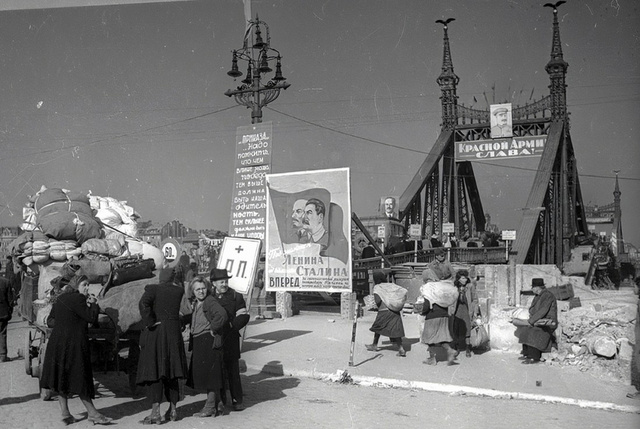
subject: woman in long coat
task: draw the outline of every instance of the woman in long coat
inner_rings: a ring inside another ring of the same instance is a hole
[[[228,319],[226,311],[211,295],[211,286],[207,279],[197,275],[190,283],[189,288],[195,298],[191,306],[190,341],[192,351],[188,377],[187,385],[197,390],[203,390],[207,392],[207,400],[202,410],[194,414],[194,417],[207,417],[220,415],[225,410],[219,393],[224,389],[223,362],[223,331]]]
[[[142,332],[140,338],[140,352],[136,383],[148,387],[148,394],[152,401],[152,412],[140,422],[146,424],[161,424],[163,420],[160,410],[160,404],[164,396],[170,404],[170,408],[166,412],[165,418],[172,421],[177,420],[177,403],[179,399],[179,379],[187,379],[187,363],[181,331],[180,306],[184,291],[182,284],[182,269],[165,268],[160,271],[159,280],[160,284],[147,285],[139,303],[139,308],[145,328]]]
[[[459,294],[455,304],[449,310],[452,316],[450,320],[452,321],[451,332],[453,337],[454,349],[460,351],[464,343],[466,351],[466,357],[472,357],[470,336],[471,334],[472,322],[479,314],[478,298],[476,288],[469,278],[469,274],[467,270],[460,270],[456,272],[454,284],[458,289]]]
[[[77,393],[87,410],[88,420],[95,424],[109,424],[112,419],[106,417],[97,411],[92,401],[95,395],[88,335],[88,323],[96,323],[99,311],[95,296],[87,296],[89,283],[86,276],[81,275],[73,277],[67,285],[63,287],[55,299],[50,315],[54,322],[53,329],[48,341],[43,364],[43,371],[40,380],[40,387],[44,389],[51,389],[57,392],[62,415],[62,421],[67,425],[77,421],[71,414],[68,407],[68,396]]]

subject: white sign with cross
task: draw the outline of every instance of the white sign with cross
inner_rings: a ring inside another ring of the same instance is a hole
[[[255,239],[236,237],[225,237],[222,246],[218,260],[217,268],[224,269],[232,276],[229,280],[229,286],[238,292],[243,294],[247,294],[254,282],[259,259],[261,243],[261,239]]]

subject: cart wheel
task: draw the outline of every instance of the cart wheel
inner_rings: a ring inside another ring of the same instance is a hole
[[[25,334],[24,353],[25,370],[27,375],[32,375],[32,369],[31,365],[32,355],[31,351],[32,335],[32,331],[30,330]]]
[[[40,378],[42,374],[42,369],[44,361],[46,351],[47,341],[49,341],[44,334],[40,339],[40,343],[39,345],[36,363],[33,367],[32,371],[34,377]]]

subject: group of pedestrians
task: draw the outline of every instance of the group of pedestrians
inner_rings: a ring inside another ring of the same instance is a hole
[[[416,305],[416,309],[424,318],[424,326],[421,333],[421,342],[428,346],[428,354],[424,363],[430,365],[436,365],[436,347],[442,347],[446,351],[448,364],[453,365],[460,351],[464,350],[467,357],[472,357],[472,349],[470,339],[474,321],[481,314],[475,285],[472,281],[467,270],[460,270],[455,272],[446,258],[444,250],[438,247],[435,251],[435,259],[425,269],[422,274],[423,283],[436,282],[453,279],[453,285],[457,290],[452,303],[445,305],[440,302],[432,302],[426,297],[420,300],[420,305]],[[405,335],[402,319],[402,308],[391,308],[383,290],[380,286],[385,285],[387,290],[391,287],[386,282],[387,276],[382,270],[374,270],[373,274],[374,286],[373,293],[374,301],[378,311],[376,318],[370,329],[374,333],[373,342],[365,347],[370,351],[379,351],[378,344],[381,335],[389,337],[391,342],[396,345],[400,357],[406,356],[406,351],[403,346],[402,339]],[[398,289],[402,287],[395,285]]]
[[[197,275],[188,283],[185,294],[184,271],[179,264],[174,268],[164,268],[159,271],[158,283],[147,285],[139,302],[139,309],[144,328],[140,336],[140,350],[136,380],[136,385],[145,386],[152,404],[151,413],[139,422],[146,425],[178,420],[177,404],[181,396],[181,380],[197,391],[206,392],[207,396],[203,409],[192,416],[203,418],[224,414],[227,399],[226,388],[228,384],[232,409],[237,411],[244,410],[239,364],[241,329],[250,321],[243,296],[229,287],[228,281],[230,277],[226,270],[213,269],[208,277]],[[87,411],[87,419],[94,424],[110,424],[112,419],[100,413],[92,403],[95,396],[88,331],[90,324],[96,323],[100,310],[95,296],[89,294],[89,282],[86,276],[77,275],[70,279],[57,278],[58,293],[52,299],[53,304],[48,323],[52,330],[45,353],[39,387],[57,392],[63,422],[66,426],[77,421],[68,408],[68,398],[77,394]],[[188,363],[183,334],[184,325],[188,326],[190,358]],[[159,407],[164,400],[170,405],[163,416]],[[0,292],[4,290],[4,283],[0,281]]]

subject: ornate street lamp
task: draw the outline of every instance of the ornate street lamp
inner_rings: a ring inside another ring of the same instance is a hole
[[[235,79],[243,75],[238,66],[238,59],[247,62],[246,76],[241,85],[234,90],[227,90],[224,94],[230,97],[233,96],[236,102],[252,110],[252,124],[262,123],[262,107],[277,99],[282,89],[287,89],[290,85],[282,75],[281,66],[281,57],[280,52],[270,46],[269,26],[263,21],[259,21],[257,14],[256,19],[249,21],[249,26],[245,34],[244,44],[241,49],[233,50],[232,67],[227,74]],[[263,75],[273,71],[272,66],[275,61],[275,76],[265,84],[261,83]],[[262,37],[261,25],[266,31],[266,41]]]

